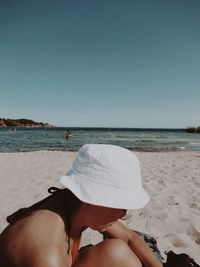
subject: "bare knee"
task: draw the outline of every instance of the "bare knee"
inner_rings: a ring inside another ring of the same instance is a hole
[[[84,251],[79,256],[77,261],[74,266],[75,267],[105,267],[109,266],[118,267],[142,267],[142,265],[140,261],[137,256],[133,253],[129,247],[123,240],[119,239],[108,239]]]
[[[116,267],[117,266],[124,266],[128,267],[131,266],[138,267],[142,267],[142,265],[139,259],[138,258],[132,251],[127,244],[123,240],[119,239],[107,239],[109,240],[105,240],[103,246],[103,251],[104,255],[111,259],[114,263],[117,263]]]

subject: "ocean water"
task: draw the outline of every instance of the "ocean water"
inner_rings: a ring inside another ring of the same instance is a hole
[[[32,129],[31,128],[19,129],[21,128],[13,129],[6,129],[0,128],[0,152],[22,152],[43,150],[72,151],[77,151],[83,144],[90,143],[101,143],[118,145],[129,149],[135,151],[200,151],[200,134],[187,133],[183,130],[157,129],[123,129],[89,128],[70,128],[73,136],[69,139],[64,138],[67,128]]]

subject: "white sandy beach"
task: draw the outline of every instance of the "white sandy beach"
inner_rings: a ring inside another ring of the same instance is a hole
[[[138,152],[137,154],[141,162],[143,181],[144,186],[151,197],[151,200],[145,208],[130,212],[130,215],[125,223],[132,228],[149,234],[155,237],[163,255],[164,251],[173,250],[178,253],[184,252],[188,254],[200,264],[200,152]],[[48,195],[47,190],[49,186],[59,186],[56,179],[68,170],[75,155],[75,152],[40,151],[38,152],[16,153],[0,153],[0,232],[6,225],[6,216],[20,208],[30,205]],[[90,243],[97,243],[101,236],[87,229],[83,236],[83,244]]]

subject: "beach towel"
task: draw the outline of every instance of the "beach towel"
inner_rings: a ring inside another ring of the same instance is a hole
[[[157,242],[154,237],[151,236],[145,233],[135,231],[138,235],[142,237],[152,250],[152,251],[158,260],[162,263],[164,267],[200,267],[190,256],[184,253],[178,254],[172,251],[166,252],[165,253],[167,256],[166,262],[164,262],[164,258],[162,256],[157,244]]]
[[[155,238],[145,233],[144,233],[137,231],[133,231],[135,232],[148,244],[154,254],[158,260],[162,263],[164,259],[162,256],[157,244],[157,242]]]

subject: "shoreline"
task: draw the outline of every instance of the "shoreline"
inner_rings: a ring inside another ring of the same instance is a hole
[[[22,129],[24,130],[8,131],[0,130],[0,153],[26,152],[43,150],[52,151],[77,151],[83,144],[92,143],[116,144],[132,151],[143,152],[158,152],[195,151],[200,152],[200,139],[198,134],[192,134],[173,129],[171,132],[170,129],[143,129],[139,130],[133,129],[110,129],[78,128],[76,129],[70,128],[73,137],[69,139],[65,138],[66,128],[56,128],[42,129],[34,128],[35,129],[28,128]]]
[[[200,150],[187,150],[183,149],[177,150],[143,150],[135,149],[137,150],[126,148],[127,149],[134,153],[168,153],[190,153],[199,154],[200,156]],[[69,153],[67,152],[77,153],[79,149],[75,150],[70,149],[66,150],[52,150],[43,149],[39,150],[23,151],[0,151],[0,154],[11,154],[28,153],[34,153],[41,152],[54,153],[54,152]]]
[[[165,152],[134,152],[139,158],[142,170],[143,184],[151,199],[147,206],[142,209],[129,212],[128,218],[124,223],[133,229],[144,232],[152,236],[157,240],[159,249],[164,257],[164,251],[172,250],[178,253],[184,252],[194,258],[197,263],[200,263],[200,257],[199,253],[200,245],[200,228],[199,224],[200,212],[200,152],[188,151],[169,151]],[[6,216],[20,208],[30,205],[48,195],[47,189],[52,186],[60,186],[56,180],[65,173],[70,167],[76,153],[72,151],[53,151],[42,150],[31,152],[6,152],[0,153],[0,233],[6,225]],[[100,235],[90,230],[86,230],[83,236],[82,244],[95,243],[100,240]]]

